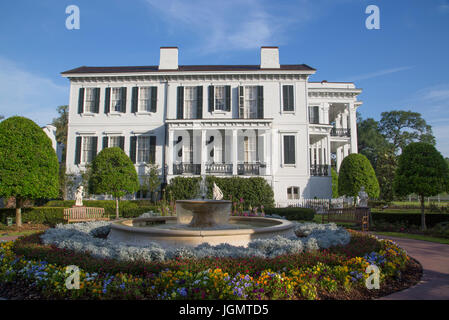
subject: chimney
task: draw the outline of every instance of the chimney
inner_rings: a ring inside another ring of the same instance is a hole
[[[159,70],[177,70],[178,68],[178,47],[160,47],[160,55]]]
[[[269,46],[271,47],[265,46],[261,48],[261,59],[260,68],[263,69],[274,69],[272,68],[278,69],[280,68],[279,59],[279,48],[277,47]]]

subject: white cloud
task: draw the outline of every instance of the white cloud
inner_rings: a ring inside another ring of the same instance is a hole
[[[357,81],[364,80],[386,75],[403,71],[409,70],[413,68],[413,66],[403,66],[401,67],[400,67],[385,69],[370,73],[363,74],[350,77],[347,77],[348,81]]]
[[[69,87],[56,84],[50,79],[30,72],[20,67],[14,62],[0,56],[0,114],[6,117],[17,115],[28,117],[40,125],[44,125],[51,122],[53,118],[57,116],[56,109],[58,105],[67,104],[69,95]]]
[[[184,1],[180,0],[168,0],[164,1],[154,0],[146,0],[152,9],[156,9],[164,15],[168,24],[174,29],[191,31],[194,39],[200,42],[200,50],[206,53],[239,49],[251,49],[266,45],[279,45],[287,41],[286,32],[291,25],[303,23],[318,15],[320,11],[321,3],[328,2],[327,0],[315,1],[301,0],[291,4],[283,4],[276,2],[269,2],[265,0],[233,0],[221,1],[199,0]]]

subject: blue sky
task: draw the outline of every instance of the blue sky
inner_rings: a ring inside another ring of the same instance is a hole
[[[92,0],[18,0],[0,2],[0,113],[8,117],[16,114],[28,117],[43,126],[57,116],[56,106],[68,103],[69,81],[60,76],[60,72],[79,66],[158,65],[160,46],[179,46],[179,64],[259,64],[260,45],[279,45],[281,64],[305,63],[317,69],[311,81],[353,81],[364,90],[359,99],[365,102],[359,110],[364,118],[371,117],[379,120],[381,112],[396,109],[419,111],[432,126],[437,140],[437,147],[445,157],[449,155],[449,0],[308,0],[286,1],[238,0],[219,1],[209,0],[110,0],[106,1]],[[66,7],[73,4],[80,8],[81,21],[79,30],[66,30]],[[380,8],[380,30],[367,30],[365,8],[372,3]]]

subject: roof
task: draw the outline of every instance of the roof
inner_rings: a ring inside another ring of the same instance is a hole
[[[184,72],[219,71],[248,71],[271,70],[294,71],[315,71],[317,70],[305,64],[301,64],[297,65],[281,65],[279,69],[266,69],[268,68],[261,69],[259,65],[181,65],[175,70],[159,70],[159,66],[128,66],[106,67],[94,67],[82,66],[77,68],[62,72],[62,74],[79,74],[102,73],[136,73],[143,72],[141,73],[150,72]]]

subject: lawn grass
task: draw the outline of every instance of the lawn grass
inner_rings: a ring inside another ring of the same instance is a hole
[[[394,232],[375,232],[376,235],[382,235],[396,237],[412,239],[426,241],[439,243],[444,244],[449,244],[449,239],[443,238],[434,237],[425,235],[415,234],[406,233]]]

